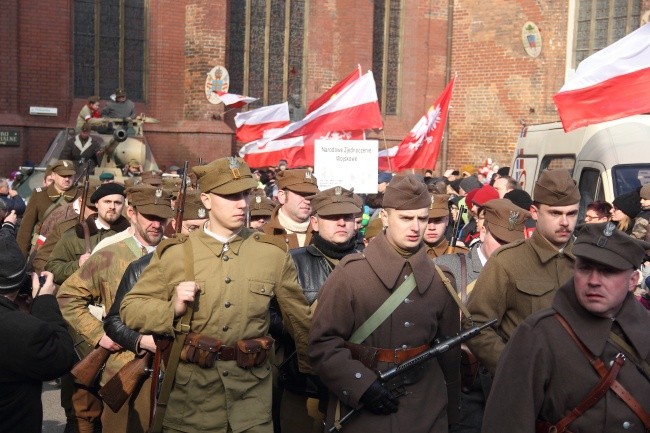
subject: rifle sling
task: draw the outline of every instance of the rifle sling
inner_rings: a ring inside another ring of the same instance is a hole
[[[90,233],[87,221],[83,220],[81,224],[83,230],[84,238],[84,243],[85,253],[89,255],[92,249],[90,241]]]
[[[435,265],[435,268],[442,281],[453,299],[456,303],[460,309],[463,315],[472,323],[473,323],[471,314],[461,300],[458,295],[454,287],[452,286],[450,280],[446,276],[442,270],[438,265]]]
[[[166,367],[165,372],[160,391],[156,404],[153,420],[149,432],[152,433],[158,433],[162,432],[163,423],[167,405],[172,389],[184,342],[190,330],[190,326],[196,302],[196,297],[194,303],[188,306],[185,313],[177,323],[174,341],[172,347],[168,363]],[[185,281],[194,281],[194,265],[192,248],[190,238],[183,243],[184,249],[184,255]],[[152,387],[156,382],[156,377],[152,381]]]
[[[578,347],[601,378],[607,375],[608,372],[602,360],[594,355],[584,344],[576,334],[568,323],[559,313],[555,313],[555,317],[566,331]],[[630,409],[641,421],[647,431],[650,431],[650,416],[630,393],[617,381],[613,379],[610,388]]]

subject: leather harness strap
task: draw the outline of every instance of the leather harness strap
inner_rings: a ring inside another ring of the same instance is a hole
[[[650,431],[650,416],[637,401],[618,381],[614,380],[610,386],[612,390],[632,411],[642,422],[647,432]],[[571,327],[559,313],[555,313],[555,317],[581,350],[592,366],[601,378],[607,376],[608,371],[602,360],[594,355],[584,344],[575,333]],[[619,353],[620,357],[625,355]]]

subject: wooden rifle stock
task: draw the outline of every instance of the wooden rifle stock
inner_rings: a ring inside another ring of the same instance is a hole
[[[183,174],[182,181],[179,194],[176,201],[175,228],[176,234],[181,233],[182,227],[183,217],[187,187],[188,173],[188,163],[187,159],[184,163]]]
[[[117,413],[128,399],[149,375],[152,355],[149,351],[144,356],[135,358],[126,364],[99,390],[99,394],[102,398],[105,404],[107,404],[113,412]]]
[[[72,368],[71,373],[75,378],[77,383],[88,387],[92,385],[96,379],[102,367],[103,367],[111,353],[108,349],[98,346],[82,359]]]
[[[83,178],[83,189],[81,197],[80,210],[78,221],[81,225],[83,229],[84,237],[84,245],[85,253],[87,254],[91,253],[90,234],[89,228],[84,218],[85,214],[86,203],[87,203],[90,184],[89,179],[89,167],[90,163],[88,162],[85,167],[79,179]]]

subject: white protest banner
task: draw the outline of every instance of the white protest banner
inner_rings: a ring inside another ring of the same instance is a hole
[[[321,191],[336,186],[341,186],[347,189],[354,188],[354,193],[377,193],[378,155],[378,140],[315,140],[314,155],[314,170],[318,180],[318,186]]]

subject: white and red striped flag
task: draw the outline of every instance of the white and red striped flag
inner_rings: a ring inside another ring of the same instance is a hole
[[[356,69],[343,79],[334,85],[315,100],[310,103],[306,114],[308,114],[320,107],[331,99],[335,97],[344,89],[362,76],[361,67],[359,64]]]
[[[329,100],[300,121],[290,124],[273,135],[245,145],[240,149],[239,153],[251,167],[258,167],[274,165],[281,159],[287,159],[290,166],[313,165],[313,146],[307,146],[314,140],[334,131],[355,131],[384,127],[377,99],[375,83],[372,72],[368,72],[340,92],[337,97]],[[347,132],[343,134],[353,134]]]
[[[393,168],[391,163],[391,159],[395,157],[399,146],[393,146],[393,147],[381,150],[378,153],[378,170],[392,172]]]
[[[433,169],[437,163],[437,159],[444,130],[455,79],[453,78],[427,112],[412,129],[401,143],[397,146],[397,152],[392,160],[392,170],[396,173],[404,169]]]
[[[225,106],[242,107],[248,104],[258,100],[260,98],[255,98],[247,96],[223,92],[215,91],[215,92],[221,101]]]
[[[580,63],[573,78],[568,81],[553,98],[559,113],[565,131],[570,131],[587,125],[620,118],[637,114],[650,113],[650,24],[646,24],[618,41],[588,57]]]
[[[237,140],[243,143],[247,143],[263,137],[266,130],[281,128],[291,123],[287,101],[281,104],[267,106],[241,113],[237,113],[234,119],[236,127],[236,136]]]

